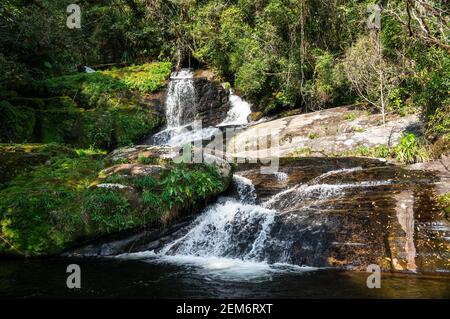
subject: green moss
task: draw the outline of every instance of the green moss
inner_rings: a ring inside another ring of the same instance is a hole
[[[343,120],[350,121],[354,121],[358,116],[356,112],[349,112],[351,113],[346,113],[343,118],[345,119]]]
[[[90,108],[107,105],[112,106],[122,98],[126,98],[130,91],[138,91],[141,93],[151,93],[163,87],[167,78],[170,74],[171,68],[171,62],[154,62],[141,65],[95,72],[93,73],[81,73],[53,78],[38,83],[45,93],[53,95],[66,95],[72,97],[81,105]]]
[[[127,90],[126,84],[108,75],[101,72],[96,72],[94,73],[81,73],[53,78],[40,82],[37,85],[43,88],[44,93],[57,96],[59,95],[73,97],[79,104],[91,109],[104,101],[103,100],[114,95],[119,95]]]
[[[0,191],[0,219],[1,229],[0,252],[12,254],[33,255],[45,255],[59,252],[79,236],[85,233],[86,225],[89,221],[88,217],[82,215],[80,207],[81,199],[85,196],[87,187],[95,180],[98,170],[102,167],[102,163],[89,157],[79,157],[57,156],[52,158],[45,165],[41,165],[30,171],[17,176],[9,183],[7,188]]]
[[[40,123],[41,129],[40,141],[44,143],[69,143],[74,142],[81,133],[80,121],[80,115],[81,111],[78,109],[70,107],[71,108],[55,109],[51,109],[40,112],[41,124]]]
[[[363,127],[359,126],[355,126],[351,128],[351,131],[354,132],[360,132],[360,133],[365,131],[365,129]]]
[[[47,143],[55,142],[69,144],[79,147],[89,147],[111,149],[116,146],[130,145],[136,142],[155,131],[162,121],[158,113],[140,102],[139,94],[150,93],[164,86],[172,65],[168,62],[155,62],[141,65],[92,73],[81,73],[53,78],[37,82],[37,86],[43,95],[53,96],[48,98],[11,97],[8,101],[1,101],[0,106],[0,112],[2,116],[0,120],[0,142],[24,142],[37,141]]]
[[[106,111],[102,109],[95,109],[91,110],[87,110],[82,112],[82,127],[83,131],[77,140],[75,144],[80,147],[93,147],[97,148],[110,149],[114,144],[112,138],[114,127],[114,120],[111,112]]]
[[[308,134],[308,138],[311,139],[315,139],[319,137],[319,134],[315,132],[311,132]]]
[[[33,137],[33,131],[36,120],[35,112],[31,109],[27,107],[14,106],[5,101],[0,101],[0,142],[21,142],[32,141]]]
[[[120,80],[125,84],[128,89],[137,90],[142,93],[151,93],[159,89],[164,86],[166,80],[170,74],[172,66],[170,62],[161,62],[147,63],[142,65],[132,66],[124,68],[105,71],[102,73],[104,74]]]
[[[307,157],[312,155],[312,149],[309,147],[301,147],[303,148],[299,148],[292,153],[292,156],[295,157]]]
[[[147,108],[140,107],[132,109],[124,108],[117,108],[113,110],[114,122],[114,129],[116,136],[116,141],[119,146],[130,145],[146,136],[150,133],[154,132],[161,123],[161,121],[155,112]]]
[[[202,164],[185,165],[181,164],[168,164],[171,170],[163,172],[160,177],[144,176],[131,178],[118,175],[109,176],[106,181],[130,185],[135,190],[131,193],[123,190],[92,187],[98,182],[98,174],[105,164],[101,159],[102,153],[97,153],[94,149],[70,151],[66,152],[65,147],[57,151],[57,145],[20,145],[17,149],[31,152],[39,150],[55,151],[55,156],[46,159],[44,164],[37,165],[31,170],[23,172],[8,183],[6,188],[0,190],[0,254],[15,255],[37,256],[58,254],[78,243],[107,234],[142,226],[156,222],[165,222],[173,218],[173,211],[183,211],[205,203],[206,199],[223,191],[225,186],[219,174],[214,167]],[[12,149],[13,145],[5,145],[3,149]]]
[[[10,180],[17,175],[24,172],[37,165],[43,164],[53,156],[58,154],[61,155],[74,154],[73,151],[63,146],[52,144],[0,144],[0,189],[5,188]]]

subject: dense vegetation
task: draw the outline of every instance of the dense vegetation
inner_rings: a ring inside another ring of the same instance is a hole
[[[110,149],[116,146],[131,144],[146,136],[160,126],[162,119],[156,114],[155,110],[148,107],[141,100],[141,96],[155,91],[164,86],[171,69],[171,62],[160,62],[90,73],[80,73],[50,78],[33,82],[35,94],[31,97],[23,97],[12,94],[0,102],[0,111],[3,115],[0,119],[0,142],[41,142],[48,143],[52,142],[70,144],[80,147],[89,147]]]
[[[173,205],[192,205],[224,187],[215,171],[206,166],[190,167],[174,166],[159,179],[148,177],[125,179],[120,176],[110,176],[107,181],[132,186],[139,191],[138,202],[134,202],[122,192],[112,189],[95,188],[99,171],[105,167],[104,153],[118,146],[135,144],[163,124],[155,109],[146,104],[146,98],[163,87],[172,69],[184,66],[199,66],[212,69],[222,81],[227,82],[253,104],[253,118],[275,113],[286,114],[295,109],[306,112],[346,104],[365,104],[377,110],[404,114],[420,112],[424,121],[424,136],[405,135],[396,147],[381,146],[371,149],[361,147],[349,155],[391,157],[406,163],[427,159],[426,143],[440,143],[448,149],[450,134],[450,33],[448,0],[219,0],[78,0],[82,15],[81,29],[68,29],[66,8],[72,1],[44,0],[3,0],[0,4],[0,143],[41,143],[37,144],[2,144],[0,150],[0,254],[43,255],[59,252],[80,240],[141,225],[170,216]],[[368,6],[377,3],[383,8],[381,31],[367,29]],[[79,72],[85,64],[96,69],[95,73]],[[152,164],[152,159],[139,158],[141,164]],[[308,156],[308,148],[297,152]],[[448,206],[448,196],[441,199]],[[309,139],[318,137],[311,133]]]
[[[3,71],[0,77],[1,87],[21,91],[30,81],[75,71],[77,66],[125,62],[141,63],[149,60],[170,59],[176,66],[200,63],[211,67],[255,104],[256,110],[263,114],[299,107],[307,111],[342,104],[364,102],[379,108],[384,104],[388,111],[406,112],[421,111],[427,122],[427,137],[432,140],[440,136],[449,136],[450,47],[449,10],[448,2],[439,0],[386,0],[377,2],[382,6],[382,29],[380,33],[382,57],[379,58],[378,32],[367,28],[367,7],[375,0],[226,0],[154,0],[77,1],[82,11],[82,29],[69,30],[65,25],[67,3],[53,0],[5,0],[1,8],[0,64]],[[383,98],[380,92],[380,79],[384,86]]]
[[[159,176],[139,176],[127,178],[115,174],[102,180],[98,172],[112,163],[103,157],[104,152],[80,149],[76,150],[54,144],[34,145],[3,145],[0,149],[6,170],[12,170],[20,164],[21,173],[4,180],[0,192],[0,255],[5,254],[28,256],[36,256],[60,253],[75,244],[107,234],[148,225],[158,222],[168,222],[180,209],[188,211],[197,205],[202,205],[207,198],[224,190],[226,185],[214,167],[198,164],[188,166],[166,162],[167,169]],[[25,164],[13,160],[24,153],[42,157],[44,161]],[[95,187],[100,183],[119,183],[133,187],[133,191]]]

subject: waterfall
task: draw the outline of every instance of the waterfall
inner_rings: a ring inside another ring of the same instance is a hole
[[[344,195],[346,190],[390,185],[391,181],[364,181],[341,184],[305,184],[292,187],[273,196],[261,204],[256,204],[256,198],[255,187],[250,179],[235,174],[232,179],[237,192],[237,198],[223,198],[206,210],[195,222],[187,234],[164,247],[158,254],[165,256],[185,256],[208,258],[229,258],[255,262],[288,263],[292,241],[286,239],[274,237],[271,230],[276,223],[277,218],[285,218],[281,212],[293,206],[301,204],[308,200],[318,201]],[[331,171],[321,175],[312,181],[318,181],[322,178],[337,174],[346,174],[353,171],[361,170],[360,166],[355,168]],[[308,205],[304,205],[307,210]],[[268,257],[272,254],[272,258]]]
[[[229,98],[231,105],[231,107],[227,115],[227,116],[223,122],[219,124],[219,126],[236,125],[243,125],[248,123],[248,117],[251,113],[251,109],[250,104],[234,93],[234,91],[230,89],[230,94]]]
[[[193,71],[190,69],[183,69],[178,72],[172,73],[167,91],[167,96],[165,104],[167,127],[163,130],[147,139],[144,143],[149,144],[162,145],[181,146],[194,141],[209,141],[213,136],[222,134],[218,127],[230,125],[243,125],[248,123],[247,118],[251,112],[249,104],[231,91],[229,96],[231,107],[224,121],[215,127],[206,127],[199,129],[194,127],[194,122],[197,110],[197,98],[194,84]]]
[[[160,252],[164,255],[188,255],[202,257],[220,257],[235,258],[252,261],[264,261],[264,249],[266,241],[269,236],[270,226],[274,221],[275,211],[263,208],[256,205],[244,204],[234,199],[229,199],[222,202],[217,203],[211,207],[195,222],[195,226],[183,237],[170,244]]]
[[[183,69],[177,72],[172,73],[169,84],[168,89],[166,103],[166,110],[167,128],[178,128],[183,125],[193,122],[196,109],[196,98],[195,89],[193,81],[193,72],[189,69]]]
[[[360,167],[348,168],[328,171],[303,184],[299,184],[281,191],[264,201],[258,200],[255,185],[249,178],[235,174],[233,178],[233,192],[227,197],[221,197],[215,204],[211,205],[179,236],[168,241],[153,251],[121,255],[120,258],[142,258],[151,262],[161,262],[189,264],[218,273],[227,272],[227,277],[242,273],[247,279],[253,271],[270,272],[293,267],[297,270],[313,270],[312,266],[324,263],[322,259],[326,245],[321,236],[325,236],[326,226],[321,226],[320,217],[311,223],[312,216],[320,216],[324,209],[333,209],[327,201],[333,200],[337,203],[339,198],[350,194],[368,191],[394,184],[393,180],[359,180],[331,184],[324,179],[333,175],[344,176],[364,170]],[[279,183],[285,186],[288,176],[284,172],[276,176]]]
[[[233,177],[233,181],[237,188],[239,199],[241,202],[249,204],[255,204],[256,202],[256,197],[255,188],[251,180],[248,179],[244,177],[238,175],[234,175]]]

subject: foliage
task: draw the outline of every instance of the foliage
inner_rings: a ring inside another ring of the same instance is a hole
[[[154,62],[139,66],[135,66],[92,73],[82,73],[47,79],[36,84],[43,94],[57,96],[48,98],[26,98],[12,97],[5,101],[0,101],[0,107],[5,116],[1,118],[0,141],[5,142],[21,142],[32,141],[65,143],[81,147],[90,147],[108,149],[118,145],[130,145],[143,138],[152,132],[161,124],[161,120],[157,113],[140,102],[134,91],[138,90],[141,94],[147,94],[164,86],[172,65],[167,62]]]
[[[358,116],[356,112],[349,112],[344,115],[344,120],[349,121],[354,121]]]
[[[443,194],[438,197],[438,201],[445,213],[448,220],[450,217],[450,192],[447,193]]]
[[[221,79],[233,85],[239,93],[252,102],[256,117],[298,108],[308,111],[361,101],[381,107],[380,80],[384,86],[384,102],[387,111],[406,115],[421,109],[427,122],[427,139],[434,140],[448,133],[449,52],[448,37],[450,29],[444,1],[428,0],[426,5],[417,1],[383,1],[382,28],[379,35],[367,29],[367,4],[374,4],[373,0],[300,1],[294,0],[267,0],[254,2],[246,0],[172,1],[113,0],[106,2],[83,2],[83,27],[79,30],[69,30],[65,25],[65,4],[55,0],[28,1],[18,0],[5,0],[0,13],[0,65],[3,72],[0,76],[0,95],[29,94],[30,87],[40,88],[41,84],[54,94],[71,96],[82,108],[128,104],[124,99],[130,89],[142,93],[153,92],[159,88],[170,70],[169,62],[129,67],[130,74],[124,69],[51,78],[73,72],[81,65],[98,65],[101,70],[104,64],[133,63],[138,65],[150,60],[174,61],[176,67],[206,65],[216,71]]]
[[[425,145],[423,140],[419,138],[415,135],[411,133],[404,135],[400,140],[398,144],[393,148],[393,152],[396,159],[401,162],[408,164],[413,163],[422,162],[428,159],[429,157],[428,151]]]
[[[59,253],[81,241],[103,235],[145,225],[168,218],[175,206],[185,209],[204,202],[208,198],[224,190],[224,184],[215,168],[205,164],[184,165],[178,164],[163,173],[161,177],[144,176],[128,178],[120,175],[112,175],[107,178],[108,183],[119,183],[132,186],[139,193],[140,201],[136,202],[134,197],[118,189],[94,187],[98,180],[98,173],[105,165],[101,159],[105,152],[92,149],[85,150],[81,149],[74,150],[55,144],[26,144],[20,145],[6,144],[1,146],[2,155],[7,152],[25,154],[48,154],[41,162],[13,177],[0,191],[0,254],[16,254],[34,256],[46,255]]]
[[[171,209],[177,205],[195,205],[199,199],[205,199],[212,194],[216,194],[224,190],[222,181],[218,173],[214,167],[205,164],[199,165],[189,166],[178,164],[168,172],[162,176],[160,180],[148,176],[138,177],[126,182],[138,188],[142,193],[142,199],[147,208],[160,213]]]
[[[96,232],[105,233],[109,233],[115,231],[120,231],[139,225],[139,220],[134,218],[133,214],[130,211],[130,204],[125,196],[112,189],[101,189],[96,189],[90,192],[90,194],[85,196],[83,207],[84,214],[89,217],[93,224],[89,226],[94,228]]]
[[[102,167],[101,162],[89,157],[59,155],[50,159],[50,163],[38,166],[31,170],[23,172],[8,183],[8,187],[0,191],[0,214],[1,234],[3,241],[0,241],[0,252],[18,253],[24,255],[39,255],[59,252],[75,239],[79,235],[84,233],[88,224],[81,212],[80,205],[81,199],[87,188],[95,178],[98,170]]]
[[[141,93],[151,93],[163,87],[171,71],[171,62],[154,62],[145,64],[94,72],[95,73],[80,73],[47,79],[37,83],[37,86],[43,88],[47,94],[55,95],[70,96],[81,105],[87,108],[92,108],[104,105],[113,106],[123,102],[120,100],[125,98],[129,91],[137,90]]]
[[[381,144],[374,147],[370,147],[362,145],[357,146],[355,149],[341,152],[331,155],[338,156],[357,156],[381,158],[392,158],[403,164],[409,164],[427,161],[431,157],[431,153],[424,139],[419,137],[412,133],[409,133],[402,136],[398,144],[392,147],[388,147],[387,145]]]
[[[128,89],[133,90],[137,90],[141,93],[151,93],[159,89],[164,86],[166,80],[170,74],[173,65],[169,62],[162,62],[158,63],[149,63],[141,65],[128,67],[129,68],[123,68],[117,73],[115,69],[104,73],[119,79],[123,82]]]
[[[0,101],[0,112],[1,116],[0,121],[0,142],[24,142],[31,141],[33,137],[33,131],[34,125],[36,120],[34,111],[32,109],[25,107],[15,107],[6,101]]]

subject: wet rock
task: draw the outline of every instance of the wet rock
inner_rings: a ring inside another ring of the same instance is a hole
[[[194,85],[196,93],[196,118],[201,120],[203,127],[214,126],[222,122],[226,117],[231,105],[229,101],[229,91],[224,88],[219,82],[210,82],[207,78],[197,77],[194,80]]]
[[[79,248],[74,249],[64,253],[63,256],[68,257],[102,257],[113,256],[125,253],[130,253],[151,250],[156,250],[162,247],[164,243],[162,236],[167,241],[175,240],[184,234],[188,226],[192,221],[194,217],[192,216],[188,216],[181,219],[177,222],[171,224],[164,227],[152,227],[146,230],[135,231],[135,234],[126,233],[113,235],[108,238],[104,238],[92,243]]]
[[[295,264],[322,267],[334,267],[365,271],[368,265],[376,264],[386,271],[398,271],[432,273],[450,272],[450,224],[435,201],[436,184],[440,182],[439,176],[431,171],[419,170],[412,171],[372,160],[356,159],[315,159],[316,167],[311,165],[312,159],[305,158],[283,163],[282,170],[288,172],[288,185],[277,184],[274,176],[260,174],[258,169],[246,166],[239,174],[253,180],[257,194],[262,197],[261,201],[266,201],[266,206],[277,211],[264,252],[264,258],[270,262],[285,262]]]

